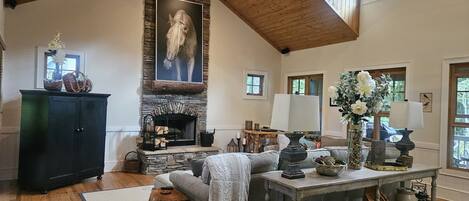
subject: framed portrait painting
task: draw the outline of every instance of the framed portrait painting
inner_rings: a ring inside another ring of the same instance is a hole
[[[181,0],[157,0],[156,15],[156,46],[155,79],[159,81],[170,81],[203,84],[203,5],[202,4]]]

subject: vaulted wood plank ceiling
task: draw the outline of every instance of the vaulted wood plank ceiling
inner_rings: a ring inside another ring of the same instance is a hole
[[[354,40],[359,36],[359,14],[360,0],[220,0],[267,41],[280,51],[286,48],[292,51],[322,46],[337,43]]]

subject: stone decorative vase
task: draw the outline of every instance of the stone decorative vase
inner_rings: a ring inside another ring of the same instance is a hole
[[[350,122],[349,123],[347,131],[348,151],[348,155],[347,168],[355,170],[360,170],[362,167],[362,136],[364,129],[364,125],[366,125],[362,122],[355,124],[354,124]]]
[[[302,138],[304,134],[300,133],[286,133],[285,136],[286,136],[290,139],[290,143],[289,144],[286,148],[281,151],[280,155],[280,159],[288,162],[288,164],[287,168],[283,171],[281,176],[288,179],[293,179],[304,178],[305,176],[304,172],[300,169],[299,163],[307,158],[307,153],[303,147],[299,142],[300,138]]]

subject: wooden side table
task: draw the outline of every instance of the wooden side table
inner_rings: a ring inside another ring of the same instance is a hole
[[[189,200],[184,194],[180,192],[175,189],[167,190],[163,190],[160,188],[153,188],[153,189],[150,196],[149,201],[189,201]],[[165,194],[164,191],[170,192],[166,194]]]
[[[406,171],[375,171],[370,169],[364,168],[360,170],[346,170],[343,174],[338,177],[326,177],[317,174],[315,168],[303,169],[304,170],[306,177],[301,179],[294,179],[292,180],[281,177],[282,171],[273,171],[264,173],[260,176],[265,179],[265,188],[266,192],[265,201],[270,201],[270,192],[273,191],[279,192],[285,196],[289,196],[292,201],[303,201],[314,195],[321,195],[331,193],[355,190],[371,187],[376,187],[374,199],[377,201],[381,201],[381,195],[380,188],[386,184],[398,182],[403,186],[403,182],[416,179],[427,178],[427,177],[431,178],[431,201],[436,201],[436,181],[440,167],[432,167],[427,165],[415,164]]]
[[[269,144],[278,144],[277,139],[277,132],[255,131],[257,130],[244,130],[245,137],[247,138],[247,146],[248,152],[260,153],[260,148],[262,144],[261,141],[264,140],[269,139],[271,143]]]

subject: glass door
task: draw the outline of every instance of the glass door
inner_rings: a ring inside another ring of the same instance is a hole
[[[288,77],[288,93],[290,94],[305,95],[310,95],[319,96],[320,106],[320,125],[322,126],[322,114],[323,108],[322,110],[323,94],[323,75],[321,74],[317,74],[313,75],[309,75],[295,76]],[[317,134],[321,135],[322,127],[321,129]]]

